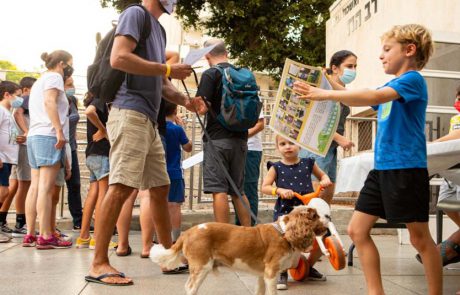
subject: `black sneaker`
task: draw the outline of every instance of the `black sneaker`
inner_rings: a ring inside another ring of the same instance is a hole
[[[13,232],[13,230],[12,229],[8,227],[7,223],[3,223],[5,224],[0,225],[0,231],[4,234],[5,234],[10,237]]]
[[[310,267],[309,274],[307,278],[311,281],[325,281],[327,280],[326,276],[322,274],[314,268],[312,267]]]
[[[26,234],[27,236],[27,228],[25,223],[21,228],[18,228],[15,226],[12,233],[12,237],[17,238],[23,238]]]
[[[276,286],[277,290],[287,290],[288,288],[287,284],[288,278],[288,274],[285,270],[285,272],[281,272],[277,281],[277,285]]]
[[[80,232],[81,230],[81,225],[74,225],[72,229],[73,232]],[[94,233],[94,227],[92,226],[90,226],[89,232],[92,233]]]

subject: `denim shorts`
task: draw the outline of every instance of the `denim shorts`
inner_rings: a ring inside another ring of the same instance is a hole
[[[38,169],[44,166],[52,166],[57,163],[61,163],[62,167],[64,166],[65,154],[65,148],[58,150],[54,147],[57,142],[57,138],[52,136],[33,135],[27,138],[27,148],[29,163],[32,169]]]
[[[8,187],[9,185],[9,178],[11,173],[12,165],[12,164],[7,163],[3,163],[2,169],[1,167],[0,170],[0,186],[3,186]]]
[[[109,176],[110,167],[109,158],[108,156],[98,155],[89,155],[86,159],[86,164],[90,172],[90,182],[93,182],[98,181],[105,177]]]
[[[173,179],[169,181],[171,181],[168,198],[168,202],[175,203],[183,203],[185,200],[185,184],[183,179]]]
[[[325,157],[320,156],[303,149],[299,153],[299,157],[304,158],[310,157],[316,160],[314,161],[322,171],[327,174],[332,182],[336,184],[337,170],[337,148],[330,148],[325,156]],[[317,181],[313,174],[312,176],[312,180]]]

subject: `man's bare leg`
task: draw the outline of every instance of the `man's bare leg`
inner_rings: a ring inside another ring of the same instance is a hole
[[[94,277],[97,277],[106,273],[118,273],[120,272],[110,265],[108,254],[108,248],[115,226],[117,220],[123,205],[126,200],[135,189],[121,184],[114,184],[110,185],[107,193],[98,209],[98,214],[96,219],[97,239],[95,254],[89,274]],[[129,278],[114,277],[103,278],[103,282],[112,283],[129,283],[133,280]]]
[[[217,222],[224,223],[229,223],[229,209],[228,198],[227,193],[213,193],[213,205],[215,221]]]
[[[237,214],[239,219],[242,226],[251,226],[251,216],[248,210],[249,207],[250,209],[250,205],[246,195],[242,195],[243,199],[243,201],[246,205],[245,207],[244,205],[238,196],[234,195],[232,198],[235,209],[235,214]]]

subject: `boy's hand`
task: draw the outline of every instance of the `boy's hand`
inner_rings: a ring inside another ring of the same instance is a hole
[[[298,93],[302,95],[297,98],[303,99],[320,101],[323,100],[327,100],[324,96],[325,92],[323,89],[315,87],[303,82],[297,81],[294,84],[293,91],[297,92]]]
[[[175,117],[175,122],[176,124],[181,126],[184,127],[185,125],[185,124],[182,118],[178,116]]]
[[[22,144],[26,142],[27,137],[23,135],[18,135],[17,134],[16,141],[18,144]]]
[[[330,186],[331,184],[332,186],[332,183],[329,177],[325,174],[321,177],[320,184],[321,186],[325,188]]]
[[[286,199],[292,199],[294,196],[294,192],[292,190],[288,189],[278,188],[277,191],[277,193],[281,198]]]
[[[97,129],[99,130],[92,136],[93,141],[96,142],[97,142],[105,138],[108,139],[108,135],[106,131],[107,130],[101,130]]]
[[[3,163],[0,159],[0,169],[4,168],[3,167]]]
[[[65,168],[65,179],[66,181],[70,179],[71,177],[71,169]]]

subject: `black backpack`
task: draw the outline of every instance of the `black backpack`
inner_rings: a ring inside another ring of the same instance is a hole
[[[94,97],[99,98],[106,102],[112,102],[114,98],[125,78],[129,74],[119,70],[113,69],[110,64],[110,58],[116,31],[116,25],[100,42],[98,45],[96,55],[92,65],[90,65],[87,70],[87,85],[88,91],[92,93]],[[141,36],[134,52],[138,55],[145,58],[145,56],[142,56],[141,52],[146,53],[146,41],[150,35],[151,31],[150,13],[141,4],[128,5],[127,9],[133,6],[141,7],[144,11],[144,21]]]

